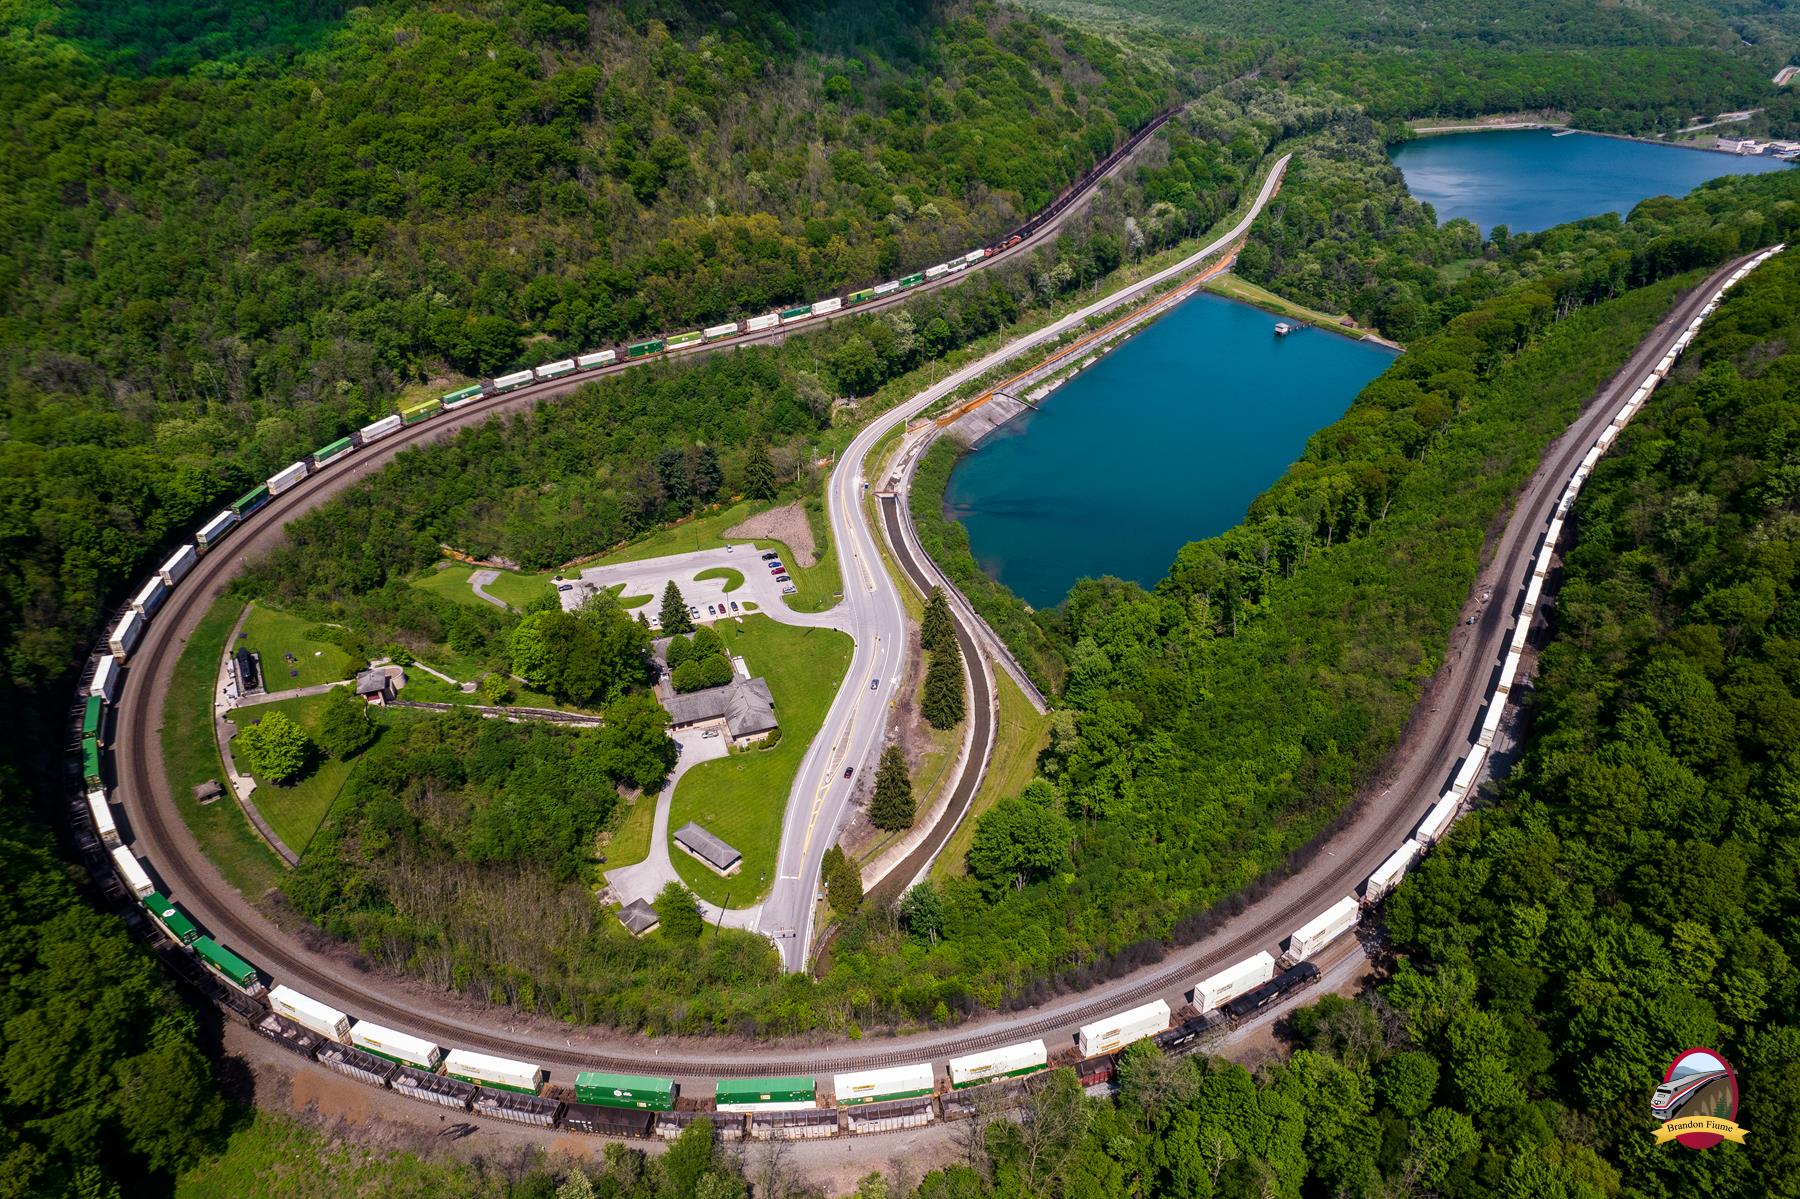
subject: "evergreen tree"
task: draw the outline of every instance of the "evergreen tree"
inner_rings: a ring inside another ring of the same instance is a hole
[[[921,703],[922,714],[933,727],[941,730],[954,727],[964,718],[966,711],[960,653],[953,643],[947,650],[932,654],[923,684]]]
[[[955,639],[954,626],[946,599],[941,589],[934,586],[927,600],[921,624],[921,644],[926,651],[936,653],[954,645]]]
[[[664,634],[686,634],[694,631],[694,625],[691,619],[686,602],[674,580],[670,580],[663,594],[660,611],[661,628]]]
[[[765,500],[773,499],[777,492],[775,471],[766,443],[759,440],[751,446],[745,470],[745,493],[749,498]]]
[[[878,769],[873,798],[870,807],[870,820],[876,827],[890,831],[911,828],[915,819],[915,801],[905,753],[896,745],[889,745],[883,752]]]
[[[833,910],[842,915],[849,915],[862,905],[863,889],[859,867],[835,844],[827,850],[822,863],[822,873],[826,885],[828,901]]]

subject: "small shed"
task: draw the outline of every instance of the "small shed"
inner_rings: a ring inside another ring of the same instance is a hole
[[[360,672],[357,676],[355,682],[356,694],[370,704],[385,705],[395,699],[395,690],[392,677],[388,672],[377,669],[371,669]]]
[[[217,779],[210,779],[196,786],[192,790],[193,797],[198,804],[205,805],[212,803],[223,795],[223,787]]]
[[[258,656],[246,648],[238,647],[233,656],[233,667],[240,695],[247,695],[260,689],[260,676]]]
[[[655,929],[659,923],[659,917],[653,906],[643,898],[638,898],[621,908],[618,914],[618,919],[634,937],[642,937]]]
[[[741,854],[719,838],[695,823],[690,822],[675,833],[674,838],[678,846],[722,876],[729,876],[738,872],[741,866]]]

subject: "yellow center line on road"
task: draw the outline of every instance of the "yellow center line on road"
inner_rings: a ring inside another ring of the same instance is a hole
[[[853,707],[851,718],[848,726],[834,748],[835,760],[830,760],[815,794],[802,847],[802,859],[808,853],[825,794],[835,779],[836,765],[843,760],[841,755],[852,741],[864,706],[863,697],[859,696]],[[875,652],[870,669],[862,677],[866,680],[877,678],[873,671],[879,668],[880,639],[878,635],[875,639]]]

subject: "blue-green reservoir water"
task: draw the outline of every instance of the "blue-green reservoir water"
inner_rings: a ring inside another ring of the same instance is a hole
[[[1579,133],[1558,135],[1546,129],[1435,135],[1397,145],[1390,153],[1415,198],[1432,204],[1441,222],[1463,216],[1485,232],[1502,223],[1514,232],[1539,231],[1559,224],[1611,212],[1624,214],[1649,196],[1686,194],[1701,183],[1724,175],[1762,173],[1791,169],[1779,160],[1639,142]]]
[[[1318,329],[1304,328],[1280,339],[1273,334],[1275,316],[1204,293],[1189,300],[1047,397],[1040,408],[1005,426],[959,463],[945,493],[946,512],[966,524],[974,553],[981,566],[1033,606],[1053,607],[1077,579],[1111,574],[1152,586],[1165,575],[1179,547],[1240,523],[1251,501],[1296,460],[1310,435],[1342,414],[1358,391],[1391,363],[1393,352]]]

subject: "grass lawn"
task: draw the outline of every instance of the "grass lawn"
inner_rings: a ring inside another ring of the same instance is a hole
[[[500,571],[494,581],[485,585],[487,591],[519,610],[523,610],[531,601],[553,593],[553,580],[555,572],[528,574]]]
[[[636,561],[718,547],[727,544],[724,532],[767,505],[747,500],[675,525],[661,527],[642,538],[601,558],[582,564],[583,568]]]
[[[457,561],[440,564],[411,581],[413,585],[456,603],[494,610],[494,606],[476,594],[470,584],[470,577],[478,568]],[[495,580],[486,585],[486,590],[521,611],[528,602],[543,595],[552,587],[553,572],[530,574],[500,571]]]
[[[276,786],[259,780],[253,797],[258,809],[284,843],[297,854],[304,855],[305,849],[353,770],[357,759],[344,763],[319,754],[310,773],[289,786]],[[269,713],[280,710],[294,720],[310,735],[315,736],[327,696],[312,696],[236,709],[230,718],[240,730]]]
[[[1050,717],[1039,716],[1008,674],[997,668],[993,671],[997,688],[999,714],[993,758],[986,776],[963,818],[932,865],[931,876],[937,882],[966,874],[965,858],[974,836],[976,818],[1004,796],[1019,794],[1035,775],[1038,756],[1049,743]]]
[[[722,580],[722,591],[729,593],[741,588],[745,581],[743,573],[733,568],[717,567],[700,572],[693,576],[695,581]]]
[[[640,863],[648,857],[658,797],[654,794],[644,794],[634,803],[619,802],[616,826],[611,831],[604,852],[607,859],[601,871]]]
[[[782,597],[792,610],[810,613],[826,611],[837,604],[841,586],[834,545],[813,566],[804,568],[796,566],[794,555],[784,542],[767,538],[759,538],[752,545],[757,551],[774,550],[778,552],[797,590],[795,594]]]
[[[798,765],[819,728],[848,667],[853,647],[850,637],[836,630],[795,628],[762,616],[749,616],[740,623],[722,622],[715,626],[730,653],[744,656],[752,673],[767,678],[782,729],[781,740],[773,749],[750,751],[699,764],[681,778],[672,801],[671,832],[694,820],[744,855],[739,875],[723,879],[673,845],[670,857],[689,888],[713,904],[747,905],[765,894],[773,878],[784,810]]]
[[[204,807],[192,798],[192,787],[211,779],[226,782],[212,730],[212,699],[221,652],[242,607],[241,600],[223,596],[213,604],[186,645],[174,669],[163,713],[162,747],[167,778],[179,812],[200,845],[230,884],[253,901],[280,884],[286,867],[258,835],[230,794]]]
[[[1341,315],[1335,316],[1300,305],[1230,273],[1224,273],[1207,282],[1205,289],[1211,292],[1248,303],[1265,310],[1333,331],[1360,340],[1371,331],[1346,327],[1341,324]]]
[[[271,693],[345,679],[353,663],[350,656],[335,644],[309,640],[304,634],[318,622],[253,602],[240,645],[260,655],[264,688]]]

